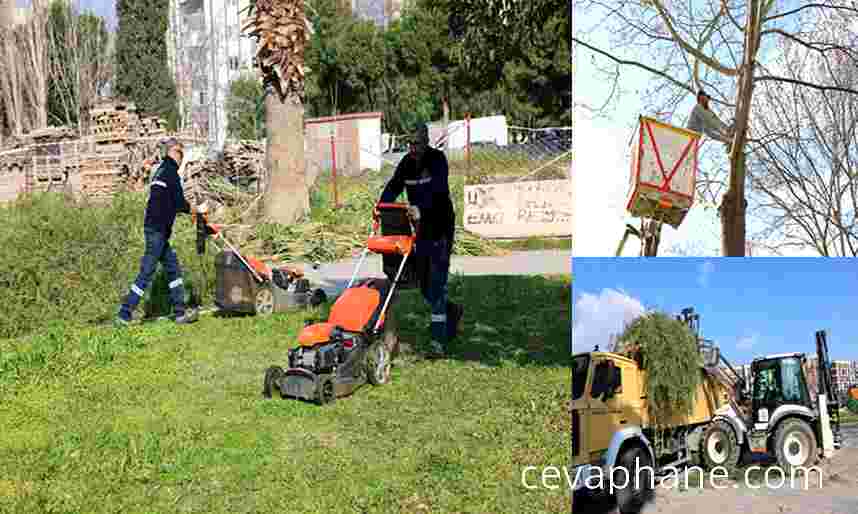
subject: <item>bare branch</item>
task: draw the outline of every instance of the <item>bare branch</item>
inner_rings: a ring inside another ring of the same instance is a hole
[[[636,61],[626,60],[621,59],[615,56],[610,53],[595,47],[585,42],[581,41],[577,38],[573,37],[573,42],[577,43],[592,51],[604,56],[610,59],[620,65],[628,66],[628,65],[637,67],[659,76],[667,80],[677,86],[693,94],[695,91],[693,86],[682,83],[664,72]]]
[[[661,0],[651,0],[653,5],[659,13],[674,41],[684,50],[711,68],[723,74],[730,76],[738,76],[738,69],[728,67],[720,63],[715,59],[690,45],[675,29],[672,18],[662,5]]]
[[[755,82],[760,81],[772,81],[788,83],[796,85],[815,89],[821,91],[835,91],[853,94],[858,94],[858,90],[840,86],[828,86],[812,83],[797,79],[785,77],[781,77],[769,75],[764,75],[753,78]]]
[[[810,8],[819,8],[841,10],[856,13],[858,13],[858,9],[844,6],[840,6],[824,3],[810,3],[787,12],[767,17],[763,21],[763,23],[793,15]]]

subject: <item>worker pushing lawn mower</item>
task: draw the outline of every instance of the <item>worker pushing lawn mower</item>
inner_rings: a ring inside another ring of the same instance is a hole
[[[410,151],[400,162],[381,195],[380,203],[392,203],[405,189],[412,215],[419,220],[421,229],[417,239],[415,257],[421,292],[431,309],[430,342],[433,356],[440,357],[448,351],[448,342],[456,337],[464,310],[462,306],[448,301],[448,276],[455,235],[455,214],[449,188],[449,170],[446,157],[443,152],[429,146],[428,125],[420,123],[410,145]]]
[[[150,183],[150,195],[147,203],[144,222],[145,251],[141,261],[139,272],[117,314],[115,325],[122,327],[127,326],[132,320],[133,313],[151,282],[157,266],[160,262],[164,267],[169,281],[170,297],[175,316],[175,322],[179,324],[193,323],[197,318],[197,311],[186,309],[182,272],[176,253],[170,245],[170,240],[175,219],[178,213],[188,213],[207,210],[204,204],[192,208],[185,198],[180,177],[178,171],[184,157],[184,145],[175,138],[170,138],[162,143],[166,154]]]

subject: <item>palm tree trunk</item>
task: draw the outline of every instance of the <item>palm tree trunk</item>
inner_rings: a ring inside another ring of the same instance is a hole
[[[304,107],[298,100],[288,99],[282,103],[278,95],[272,92],[266,96],[266,158],[268,177],[265,187],[264,207],[266,216],[273,222],[284,224],[293,224],[309,212],[309,190],[307,182],[304,146]]]

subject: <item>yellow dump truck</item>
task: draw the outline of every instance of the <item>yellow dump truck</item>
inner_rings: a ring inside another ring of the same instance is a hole
[[[839,421],[836,417],[836,398],[831,387],[828,353],[824,333],[817,332],[820,390],[819,403],[810,398],[802,365],[805,360],[804,354],[782,354],[755,359],[752,364],[750,393],[744,378],[721,355],[716,345],[699,337],[699,317],[687,308],[682,315],[697,336],[703,364],[695,401],[689,414],[678,414],[660,421],[657,433],[649,417],[645,383],[647,372],[634,360],[618,353],[596,351],[574,354],[572,361],[571,441],[572,450],[570,476],[573,481],[573,514],[577,496],[605,493],[613,496],[621,514],[636,513],[651,496],[656,475],[691,464],[710,469],[720,466],[727,470],[736,467],[744,452],[763,452],[775,455],[782,467],[807,466],[817,458],[818,449],[838,446]]]
[[[662,429],[670,427],[669,436],[661,445],[655,445],[653,424],[649,418],[645,386],[646,371],[639,368],[637,362],[620,354],[605,352],[593,352],[574,355],[573,362],[572,422],[572,467],[576,490],[601,482],[600,491],[605,492],[611,466],[624,467],[630,471],[629,477],[634,480],[634,469],[665,467],[686,462],[681,457],[689,448],[696,454],[702,434],[718,413],[728,409],[727,388],[702,369],[695,402],[690,414],[676,415],[662,423]],[[634,512],[646,498],[647,492],[642,488],[628,488],[615,491],[621,512]],[[663,457],[675,456],[666,463]],[[626,479],[619,477],[620,486]]]

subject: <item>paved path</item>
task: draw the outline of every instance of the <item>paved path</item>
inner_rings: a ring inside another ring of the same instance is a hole
[[[451,274],[475,275],[522,275],[567,274],[571,272],[571,258],[569,250],[518,251],[502,257],[485,257],[453,256],[451,264]],[[334,263],[323,264],[316,270],[309,264],[300,264],[308,278],[314,283],[314,287],[321,287],[329,296],[339,294],[348,284],[360,258],[355,258]],[[369,254],[363,264],[358,278],[383,277],[381,256]]]

